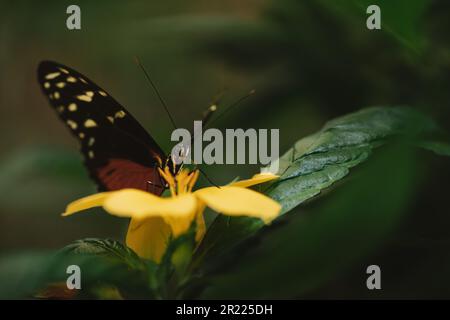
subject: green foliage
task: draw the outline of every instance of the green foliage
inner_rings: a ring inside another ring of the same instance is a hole
[[[120,293],[124,298],[143,297],[156,297],[148,288],[150,283],[153,279],[152,275],[156,270],[156,264],[141,259],[131,250],[119,242],[107,239],[90,239],[79,240],[67,246],[57,253],[46,268],[45,277],[42,282],[42,286],[46,283],[65,282],[67,278],[66,269],[68,265],[78,265],[82,273],[82,289],[80,292],[81,297],[88,295],[93,295],[100,288],[104,286],[113,286],[117,288]]]
[[[71,244],[70,244],[63,248],[61,252],[65,254],[91,254],[101,256],[112,259],[116,259],[125,263],[131,268],[139,269],[143,269],[144,267],[143,261],[129,248],[119,242],[114,240],[106,239],[86,238],[88,239],[78,240]]]
[[[431,151],[439,155],[446,156],[450,156],[450,144],[446,142],[440,141],[420,141],[416,143],[423,148]]]
[[[400,135],[412,138],[417,135],[422,136],[438,130],[430,119],[408,108],[389,108],[378,107],[360,110],[361,111],[338,118],[327,123],[321,131],[298,141],[291,149],[280,158],[280,169],[278,173],[281,177],[266,190],[266,194],[283,204],[283,214],[308,199],[318,194],[320,191],[346,176],[351,168],[366,160],[371,153],[373,149],[383,144],[387,139]]]
[[[67,32],[63,4],[46,4],[18,1],[0,5],[0,22],[3,48],[0,105],[4,107],[2,151],[0,162],[0,204],[3,233],[1,248],[13,252],[31,244],[36,247],[55,247],[86,234],[109,236],[117,232],[99,220],[61,220],[57,217],[67,203],[95,191],[77,152],[32,144],[36,141],[49,141],[52,145],[69,142],[70,137],[56,121],[36,85],[34,68],[42,58],[55,59],[77,68],[106,88],[143,123],[162,146],[169,150],[169,125],[154,119],[165,119],[164,113],[132,59],[135,54],[143,60],[181,126],[191,126],[191,119],[200,114],[221,87],[230,87],[219,110],[248,89],[256,88],[257,93],[236,112],[230,113],[226,122],[237,127],[280,127],[283,149],[290,147],[298,137],[317,130],[325,120],[354,111],[362,105],[398,103],[409,105],[444,121],[449,118],[448,67],[450,63],[448,35],[448,1],[412,0],[328,0],[306,1],[291,0],[253,1],[245,5],[228,1],[193,3],[178,0],[169,6],[163,2],[141,2],[125,6],[119,1],[108,2],[108,11],[102,3],[82,0],[83,32]],[[108,298],[117,288],[123,298],[144,298],[205,297],[315,297],[312,291],[339,274],[381,244],[405,211],[406,201],[415,192],[415,171],[422,175],[425,168],[432,172],[423,187],[433,186],[409,202],[419,206],[409,210],[415,219],[408,219],[409,233],[403,241],[408,247],[389,261],[398,268],[396,276],[414,278],[416,285],[408,291],[422,298],[441,294],[447,265],[446,244],[449,240],[446,195],[447,175],[441,162],[436,166],[417,166],[414,152],[404,145],[416,145],[441,155],[450,156],[449,137],[427,135],[435,130],[428,120],[405,109],[380,109],[367,110],[331,121],[325,128],[298,141],[281,159],[281,180],[258,189],[283,202],[284,216],[266,228],[259,219],[217,217],[192,258],[192,234],[172,242],[161,266],[140,259],[123,244],[109,240],[87,239],[77,241],[58,252],[30,252],[2,255],[0,259],[0,298],[30,298],[49,283],[65,281],[67,264],[80,264],[84,273],[82,297]],[[382,30],[370,31],[365,28],[368,4],[378,4],[381,8]],[[224,181],[229,178],[229,167],[218,166],[208,174]],[[392,150],[391,139],[401,137],[398,150]],[[401,267],[405,264],[414,265],[407,277]],[[409,260],[403,260],[404,252],[410,249]],[[318,297],[329,294],[328,287]],[[400,285],[396,278],[390,286]]]
[[[370,253],[385,240],[407,208],[408,201],[413,197],[416,186],[416,163],[411,149],[395,144],[384,148],[372,161],[362,167],[355,178],[344,187],[325,199],[321,204],[304,206],[301,210],[287,214],[277,223],[265,228],[259,233],[215,261],[205,261],[205,263],[214,263],[214,267],[205,276],[206,289],[200,297],[209,299],[224,298],[286,298],[299,297],[315,289]]]
[[[427,117],[408,108],[398,108],[376,107],[362,110],[330,121],[318,132],[301,139],[280,158],[279,179],[263,189],[266,194],[282,204],[282,214],[286,213],[305,201],[317,195],[324,189],[329,187],[346,176],[351,168],[366,160],[375,148],[379,147],[391,138],[396,137],[402,137],[410,143],[414,142],[416,137],[427,135],[438,130],[435,124]],[[203,273],[211,266],[206,261],[211,263],[231,250],[238,244],[258,231],[264,225],[260,220],[244,217],[232,218],[219,215],[208,230],[202,243],[196,252],[192,266],[193,272]]]
[[[365,109],[330,121],[318,132],[301,139],[279,159],[279,179],[258,188],[283,205],[282,214],[285,214],[346,176],[351,168],[367,160],[375,149],[382,149],[375,159],[361,169],[341,192],[335,193],[318,206],[305,206],[301,212],[291,213],[279,219],[271,226],[265,227],[260,220],[244,217],[232,218],[218,215],[192,258],[194,247],[194,225],[188,233],[172,241],[159,265],[139,258],[133,251],[117,241],[90,238],[74,242],[53,256],[47,253],[14,256],[0,261],[2,276],[8,275],[0,295],[4,297],[32,297],[51,284],[65,283],[67,266],[74,264],[81,267],[83,289],[76,298],[126,298],[131,297],[164,298],[197,297],[200,293],[205,298],[242,297],[287,297],[299,295],[316,288],[372,250],[392,229],[405,210],[405,205],[414,192],[416,167],[413,146],[418,145],[442,155],[448,155],[448,144],[434,138],[433,133],[439,133],[438,127],[427,117],[409,108],[374,107]],[[47,162],[41,159],[37,164],[44,167]],[[357,245],[350,245],[357,239]]]

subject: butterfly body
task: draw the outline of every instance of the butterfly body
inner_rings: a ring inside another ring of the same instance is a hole
[[[38,68],[38,80],[44,93],[58,116],[66,125],[71,133],[80,143],[85,165],[91,177],[96,183],[100,191],[128,188],[136,188],[160,195],[166,187],[165,183],[159,173],[158,168],[163,169],[166,165],[175,175],[180,166],[175,166],[151,136],[130,113],[103,89],[85,76],[66,66],[52,61],[42,61]]]

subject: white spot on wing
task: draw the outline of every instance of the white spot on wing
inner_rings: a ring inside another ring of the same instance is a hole
[[[60,72],[53,72],[55,73],[50,73],[45,76],[45,80],[46,79],[50,80],[55,78],[59,76],[60,74]]]
[[[59,68],[60,71],[66,74],[69,74],[69,71],[63,68]]]
[[[84,126],[87,128],[96,127],[97,125],[97,124],[94,120],[90,119],[88,119],[84,122]]]
[[[68,77],[67,77],[66,81],[68,82],[75,83],[77,81],[76,78],[75,78],[71,76],[70,76]]]
[[[67,120],[67,123],[73,131],[74,130],[77,128],[77,123],[75,121],[71,120]]]
[[[72,111],[73,112],[77,110],[77,105],[75,103],[71,103],[68,107],[69,111]]]
[[[125,113],[123,110],[121,110],[115,113],[115,118],[124,118],[126,114]]]
[[[78,99],[82,101],[89,102],[93,101],[92,100],[92,96],[90,96],[85,94],[83,95],[78,95],[77,98]]]

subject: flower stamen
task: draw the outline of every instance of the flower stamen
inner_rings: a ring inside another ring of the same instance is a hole
[[[161,168],[158,168],[158,170],[161,176],[166,181],[169,186],[170,191],[172,196],[176,195],[176,191],[175,187],[176,183],[174,178],[167,167],[165,167],[163,171]]]
[[[167,183],[169,187],[172,196],[179,195],[187,193],[191,193],[194,186],[197,180],[198,180],[199,174],[198,170],[191,171],[185,170],[180,170],[178,174],[175,177],[166,166],[164,169],[158,168],[159,172],[161,176]]]
[[[177,187],[178,194],[182,194],[187,192],[186,188],[188,176],[190,174],[185,170],[181,170],[176,177]]]

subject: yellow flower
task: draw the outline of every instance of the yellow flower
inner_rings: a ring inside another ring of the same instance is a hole
[[[266,173],[257,174],[250,179],[239,181],[220,187],[207,187],[191,192],[199,174],[198,170],[192,171],[182,170],[174,177],[166,166],[165,170],[160,170],[160,174],[167,183],[171,192],[171,197],[160,197],[138,189],[126,189],[95,194],[70,203],[67,207],[64,216],[94,207],[101,206],[112,215],[131,218],[126,238],[126,244],[140,256],[147,259],[151,259],[159,263],[165,251],[171,237],[175,238],[186,232],[194,220],[196,221],[196,241],[200,242],[206,230],[203,214],[206,205],[217,212],[230,216],[248,216],[262,219],[265,223],[269,223],[278,216],[281,207],[278,203],[266,196],[250,189],[244,189],[247,187],[269,181],[278,177],[272,174]]]

